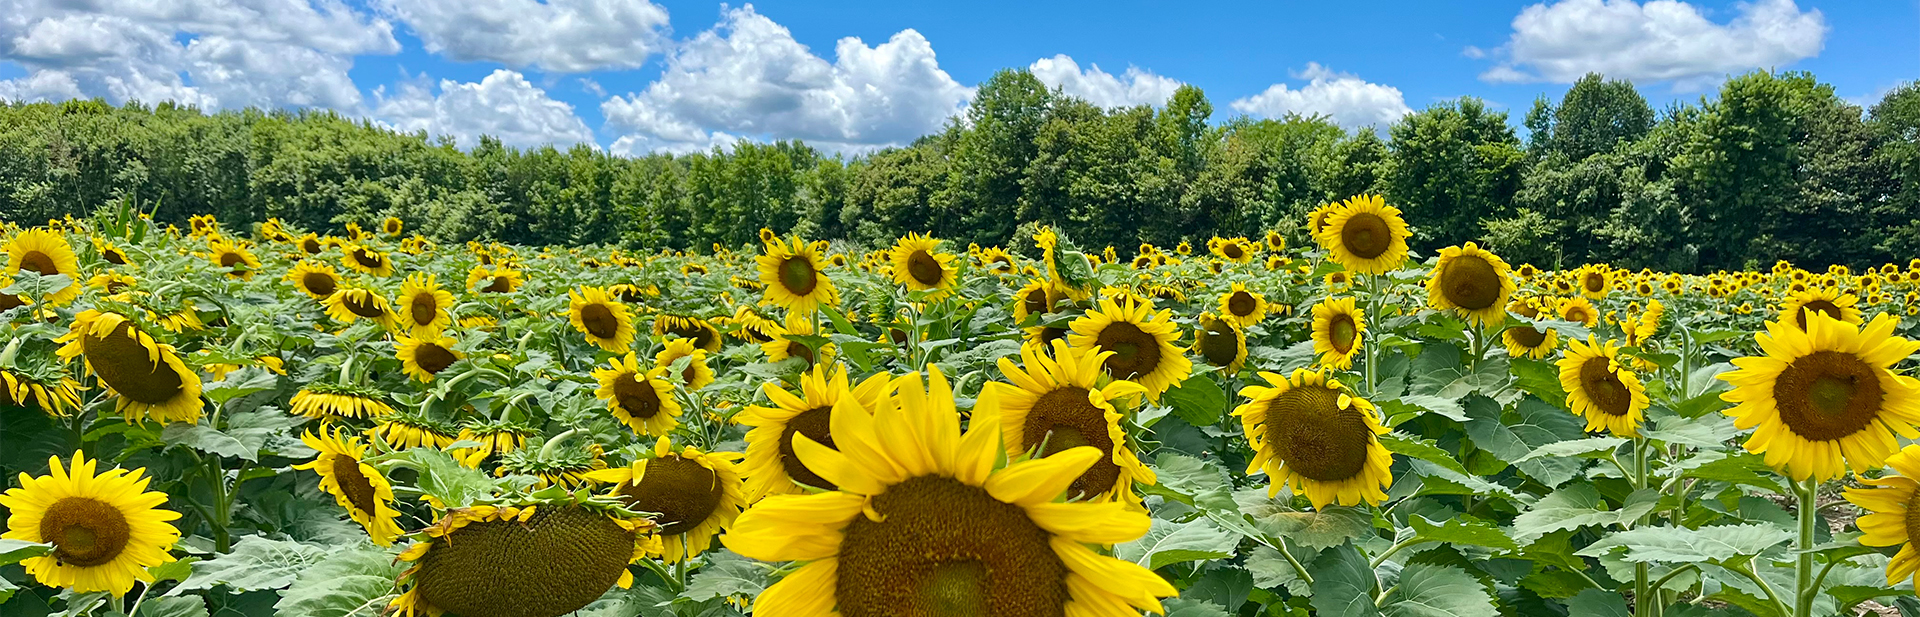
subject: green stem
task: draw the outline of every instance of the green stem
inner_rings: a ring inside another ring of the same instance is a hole
[[[1365,305],[1366,318],[1365,331],[1361,333],[1362,344],[1365,345],[1365,365],[1364,378],[1367,392],[1370,397],[1377,397],[1378,377],[1377,368],[1380,325],[1377,323],[1379,294],[1378,278],[1383,275],[1368,276],[1366,288],[1368,295]]]
[[[1310,586],[1314,583],[1314,579],[1305,568],[1290,552],[1284,539],[1275,537],[1277,544],[1277,549],[1295,571],[1298,577],[1304,581]]]
[[[1753,571],[1750,563],[1729,569],[1746,577],[1760,587],[1770,601],[1781,615],[1791,615],[1790,609],[1773,588],[1765,579]]]
[[[1796,483],[1798,506],[1799,537],[1795,547],[1799,551],[1796,567],[1796,589],[1794,617],[1810,617],[1816,592],[1813,579],[1814,555],[1811,551],[1815,541],[1816,523],[1822,520],[1818,514],[1816,502],[1819,483],[1817,479],[1810,478],[1803,482]]]
[[[1393,555],[1409,547],[1429,541],[1429,538],[1416,537],[1394,544],[1371,561],[1370,567],[1377,568]]]
[[[538,453],[539,460],[548,460],[549,455],[561,444],[567,439],[578,433],[579,429],[575,428],[571,428],[556,435],[545,442]]]
[[[1651,592],[1649,564],[1638,562],[1635,566],[1635,615],[1650,616],[1656,603]],[[1647,438],[1637,436],[1634,441],[1635,468],[1632,480],[1634,488],[1638,490],[1646,488],[1650,468],[1648,457]],[[1645,524],[1648,515],[1643,515],[1630,526],[1637,527]]]

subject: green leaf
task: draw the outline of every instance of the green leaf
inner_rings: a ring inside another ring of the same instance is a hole
[[[1210,602],[1178,598],[1163,601],[1163,606],[1166,610],[1165,617],[1232,617],[1232,615],[1218,605]]]
[[[1730,563],[1737,558],[1743,561],[1794,538],[1794,533],[1769,524],[1716,525],[1693,529],[1674,527],[1642,527],[1610,534],[1578,551],[1577,555],[1597,557],[1615,549],[1627,549],[1621,559],[1635,563]]]
[[[372,617],[379,615],[394,594],[394,579],[407,567],[404,563],[396,564],[394,554],[381,549],[364,548],[335,552],[299,573],[295,583],[280,592],[280,600],[274,605],[276,617]]]
[[[1697,465],[1684,467],[1681,473],[1683,477],[1753,486],[1783,494],[1789,491],[1778,482],[1778,476],[1766,465],[1762,456],[1744,452],[1735,452]],[[1694,460],[1721,454],[1713,451],[1702,451],[1680,461],[1682,465]]]
[[[278,375],[259,367],[247,366],[232,372],[225,379],[207,385],[203,395],[217,405],[223,404],[232,399],[250,394],[276,389],[278,381]]]
[[[14,539],[0,539],[0,566],[13,564],[28,558],[44,555],[51,552],[54,548],[51,544],[35,543]]]
[[[1201,509],[1230,510],[1235,509],[1235,502],[1229,489],[1232,485],[1228,472],[1214,464],[1194,457],[1171,453],[1161,453],[1153,465],[1157,478],[1156,485],[1146,487],[1146,493],[1162,495]]]
[[[1511,411],[1506,411],[1494,400],[1479,395],[1468,398],[1466,410],[1471,419],[1464,427],[1476,446],[1510,463],[1523,460],[1536,448],[1557,442],[1585,437],[1583,425],[1567,411],[1530,397],[1522,399]],[[1522,472],[1548,486],[1556,487],[1573,478],[1580,468],[1580,461],[1548,458],[1528,460],[1515,464]]]
[[[1379,437],[1380,442],[1391,452],[1430,462],[1449,470],[1465,475],[1469,474],[1468,470],[1457,460],[1447,452],[1435,446],[1433,441],[1397,432]]]
[[[325,558],[331,549],[290,541],[275,540],[250,535],[241,538],[233,547],[232,552],[195,565],[193,574],[167,594],[174,595],[187,591],[212,588],[223,584],[236,592],[283,588],[292,583],[301,571]]]
[[[1209,520],[1198,519],[1184,523],[1176,523],[1160,519],[1153,519],[1148,533],[1138,540],[1114,546],[1115,557],[1152,569],[1158,569],[1168,565],[1193,561],[1230,558],[1240,540],[1240,536],[1222,529]]]
[[[1660,493],[1651,489],[1643,489],[1630,495],[1623,506],[1616,510],[1607,510],[1597,489],[1588,484],[1574,484],[1557,490],[1542,498],[1526,511],[1515,517],[1510,532],[1516,541],[1527,544],[1549,532],[1588,526],[1601,526],[1622,524],[1632,521],[1649,512],[1657,505]]]
[[[1714,414],[1689,419],[1679,416],[1664,419],[1648,430],[1643,431],[1643,435],[1650,439],[1667,443],[1702,448],[1722,448],[1730,438],[1738,433],[1732,418],[1723,414]]]
[[[250,461],[257,461],[257,451],[252,449],[235,437],[203,424],[171,424],[162,431],[162,439],[171,445],[184,446],[199,451],[223,457],[238,458]]]
[[[1614,437],[1590,437],[1550,443],[1536,448],[1520,459],[1513,462],[1517,464],[1543,458],[1555,459],[1576,458],[1605,458],[1621,445],[1627,443],[1626,439]]]
[[[1468,420],[1458,399],[1452,399],[1431,395],[1407,395],[1384,401],[1382,407],[1388,419],[1388,426],[1395,426],[1418,415],[1421,411],[1437,414],[1456,421],[1464,422]]]
[[[1294,568],[1278,550],[1264,546],[1257,546],[1246,556],[1245,567],[1252,576],[1254,585],[1263,589],[1285,588],[1291,595],[1302,596],[1311,595],[1311,589]],[[1310,571],[1319,553],[1315,552],[1309,552],[1295,556]]]
[[[1386,617],[1494,617],[1498,615],[1492,598],[1480,581],[1460,568],[1415,563],[1408,565],[1401,573],[1399,582],[1381,604],[1381,614]]]
[[[420,447],[373,459],[402,461],[419,472],[418,487],[423,493],[437,497],[447,508],[456,508],[470,505],[475,500],[489,495],[498,484],[496,480],[481,471],[460,465],[448,452],[428,447]]]
[[[1376,617],[1382,614],[1373,601],[1373,589],[1377,581],[1366,557],[1351,544],[1325,549],[1308,569],[1313,578],[1311,603],[1317,617]]]
[[[1493,524],[1480,519],[1464,515],[1448,519],[1442,524],[1436,524],[1421,516],[1416,515],[1408,518],[1409,525],[1415,532],[1415,537],[1435,542],[1486,547],[1510,551],[1519,550],[1518,544],[1501,529]]]
[[[1290,543],[1312,549],[1322,549],[1340,545],[1353,538],[1360,538],[1373,532],[1373,517],[1370,510],[1355,507],[1339,506],[1329,506],[1318,511],[1300,512],[1272,512],[1263,517],[1256,517],[1270,533],[1284,538]]]
[[[1220,421],[1227,411],[1228,401],[1226,394],[1211,375],[1203,374],[1190,377],[1174,387],[1166,391],[1162,398],[1163,403],[1171,407],[1172,413],[1196,427],[1212,426]]]
[[[1577,594],[1567,601],[1568,617],[1629,617],[1630,612],[1624,597],[1617,593],[1605,590],[1589,588]]]
[[[733,596],[757,597],[768,585],[768,570],[757,562],[725,550],[707,553],[707,563],[692,576],[681,596],[696,601]]]
[[[1515,385],[1519,389],[1544,401],[1565,401],[1566,394],[1558,378],[1558,368],[1553,362],[1523,358],[1510,358],[1512,369],[1516,377]]]
[[[209,612],[204,599],[196,595],[168,597],[154,597],[143,599],[133,617],[207,617]]]

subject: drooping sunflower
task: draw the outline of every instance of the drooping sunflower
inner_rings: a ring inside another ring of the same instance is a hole
[[[49,415],[62,416],[79,409],[82,404],[78,393],[81,388],[80,384],[71,378],[63,375],[36,376],[17,369],[0,368],[0,401],[24,407],[37,407]]]
[[[1810,313],[1816,312],[1824,314],[1831,318],[1857,326],[1863,323],[1862,313],[1857,306],[1859,300],[1856,295],[1841,292],[1838,288],[1821,287],[1807,290],[1794,294],[1785,300],[1780,307],[1779,320],[1806,331]]]
[[[1636,374],[1617,353],[1620,346],[1617,341],[1598,342],[1572,340],[1564,357],[1557,362],[1560,382],[1567,395],[1566,403],[1571,412],[1585,419],[1587,432],[1603,431],[1619,437],[1637,437],[1649,400],[1645,387]]]
[[[452,324],[452,309],[456,303],[453,294],[438,285],[435,274],[419,272],[409,275],[404,281],[396,306],[399,323],[416,338],[434,338]]]
[[[538,489],[556,486],[570,491],[581,488],[589,488],[599,483],[589,477],[590,473],[607,469],[603,448],[596,443],[583,446],[573,445],[551,449],[545,447],[518,449],[502,456],[494,472],[495,477],[505,477],[511,475],[522,475],[536,478],[533,488]]]
[[[1155,485],[1156,475],[1139,460],[1120,424],[1124,415],[1114,402],[1144,393],[1145,389],[1129,381],[1108,379],[1102,365],[1112,352],[1072,348],[1066,342],[1055,340],[1051,357],[1036,346],[1024,346],[1021,353],[1024,370],[1009,358],[1001,358],[997,366],[1010,383],[992,382],[985,384],[973,416],[995,415],[994,423],[1001,425],[1007,457],[1017,459],[1022,456],[1047,457],[1078,447],[1091,446],[1104,455],[1068,485],[1067,500],[1086,499],[1140,501],[1133,489],[1134,482]]]
[[[1561,320],[1580,323],[1590,328],[1596,326],[1599,320],[1600,313],[1587,298],[1577,296],[1560,300],[1556,312]]]
[[[1223,368],[1228,375],[1237,374],[1244,365],[1247,356],[1246,335],[1241,329],[1228,320],[1221,319],[1211,313],[1204,313],[1196,321],[1194,332],[1195,339],[1194,350],[1208,364]]]
[[[1396,269],[1404,263],[1408,249],[1406,241],[1410,234],[1399,209],[1389,206],[1378,195],[1360,195],[1347,199],[1329,212],[1324,226],[1316,232],[1315,238],[1329,253],[1329,258],[1356,274],[1377,274]]]
[[[512,293],[524,283],[524,275],[518,270],[505,265],[494,266],[480,265],[470,270],[466,283],[468,290],[478,293]]]
[[[591,503],[524,503],[510,506],[476,505],[448,510],[398,557],[413,564],[399,580],[408,590],[390,602],[387,611],[408,617],[436,616],[450,614],[478,617],[560,617],[584,608],[616,586],[627,588],[634,580],[627,566],[659,548],[659,542],[644,533],[649,525],[643,520],[628,520],[613,510]]]
[[[1886,465],[1899,475],[1888,474],[1876,479],[1861,477],[1860,482],[1868,487],[1846,487],[1843,498],[1870,513],[1855,520],[1863,535],[1858,542],[1869,547],[1901,547],[1887,565],[1886,578],[1889,587],[1911,580],[1920,568],[1920,498],[1920,483],[1914,479],[1920,478],[1920,445],[1909,445],[1887,459]]]
[[[656,335],[691,339],[696,347],[712,352],[719,351],[724,342],[718,329],[705,319],[690,316],[670,314],[660,314],[653,319],[652,332]]]
[[[1551,328],[1539,328],[1524,325],[1508,328],[1502,332],[1502,341],[1510,356],[1543,359],[1551,355],[1558,345],[1558,332]],[[1541,312],[1536,298],[1517,298],[1509,302],[1507,310],[1517,315],[1531,319],[1537,318]]]
[[[253,274],[260,266],[260,262],[243,244],[217,237],[209,243],[208,259],[215,267],[231,269],[229,275],[238,278],[251,278]]]
[[[337,428],[324,430],[317,436],[309,430],[301,436],[302,442],[319,453],[316,458],[292,468],[315,471],[321,476],[320,488],[335,498],[337,504],[348,512],[350,518],[364,528],[373,542],[381,546],[390,546],[403,532],[395,521],[400,514],[391,506],[395,498],[390,483],[380,471],[362,462],[368,447],[360,438]]]
[[[678,374],[685,387],[690,390],[698,390],[713,382],[715,378],[714,372],[707,362],[708,351],[694,347],[692,340],[676,338],[667,342],[663,349],[654,356],[654,367],[672,370],[671,366],[682,358],[689,358],[686,366]]]
[[[343,261],[346,266],[357,271],[378,277],[390,276],[394,271],[392,263],[388,255],[364,244],[354,244],[343,247],[344,253]]]
[[[745,471],[748,479],[747,494],[750,502],[757,502],[768,495],[799,493],[806,487],[836,491],[838,487],[807,468],[795,453],[794,435],[800,434],[828,448],[835,447],[829,421],[831,409],[843,399],[850,398],[862,409],[872,409],[890,386],[890,375],[878,372],[853,387],[844,368],[837,364],[819,364],[799,376],[799,393],[788,392],[776,382],[768,383],[762,388],[774,407],[749,406],[733,418],[736,423],[754,428],[748,432]]]
[[[793,358],[800,358],[809,366],[831,361],[837,348],[831,343],[824,343],[817,349],[804,342],[790,337],[797,336],[811,336],[815,334],[815,326],[811,320],[797,314],[789,314],[784,325],[772,332],[772,339],[759,345],[770,362],[778,362]]]
[[[1737,428],[1755,430],[1744,444],[1748,451],[1764,455],[1765,463],[1799,481],[1811,477],[1824,481],[1842,476],[1849,466],[1857,473],[1879,466],[1899,448],[1895,434],[1911,439],[1920,438],[1920,381],[1888,370],[1920,348],[1920,343],[1892,334],[1901,319],[1883,313],[1861,328],[1811,311],[1805,332],[1785,321],[1767,323],[1767,332],[1755,335],[1763,356],[1737,358],[1732,361],[1738,369],[1718,376],[1735,387],[1720,398],[1736,404],[1722,413],[1735,417]]]
[[[569,292],[569,320],[575,329],[584,334],[589,342],[609,352],[617,354],[627,353],[636,334],[631,311],[626,305],[613,298],[604,288],[587,286]]]
[[[22,231],[7,242],[5,249],[8,255],[8,262],[5,274],[14,275],[24,270],[34,272],[43,276],[65,275],[69,280],[69,284],[37,300],[52,305],[61,305],[77,297],[81,290],[81,279],[78,260],[71,246],[62,235],[48,230],[35,228]]]
[[[1103,360],[1105,371],[1115,379],[1131,381],[1145,388],[1149,398],[1157,402],[1161,394],[1191,374],[1192,365],[1175,342],[1179,337],[1178,327],[1173,321],[1170,309],[1155,313],[1151,305],[1129,300],[1120,304],[1111,297],[1103,297],[1097,307],[1071,322],[1067,341],[1075,348],[1088,350],[1096,346],[1114,353]]]
[[[90,238],[97,252],[103,260],[113,265],[137,265],[125,251],[111,241],[96,237]]]
[[[470,422],[462,426],[455,441],[471,441],[480,444],[474,447],[457,449],[450,453],[467,467],[476,468],[488,458],[494,455],[504,455],[524,448],[529,438],[541,435],[536,429],[515,422],[504,421]]]
[[[638,434],[652,436],[665,436],[677,425],[683,408],[673,394],[673,385],[665,380],[666,369],[658,368],[643,371],[635,354],[629,353],[622,357],[611,358],[607,367],[594,369],[593,375],[598,382],[595,397],[605,401],[613,416]]]
[[[832,280],[826,275],[818,246],[795,237],[788,241],[776,237],[765,245],[765,253],[756,258],[758,279],[765,287],[763,292],[765,300],[794,312],[813,313],[823,304],[832,305],[838,302],[838,292]]]
[[[402,361],[403,372],[422,383],[431,383],[436,375],[464,357],[465,355],[453,349],[457,341],[453,338],[435,330],[430,336],[419,338],[404,334],[397,337],[395,341],[395,356]]]
[[[1342,370],[1351,368],[1354,358],[1362,348],[1367,325],[1365,316],[1357,309],[1355,298],[1349,297],[1329,298],[1315,305],[1313,309],[1312,337],[1319,365]]]
[[[1456,310],[1471,323],[1486,326],[1499,324],[1505,320],[1505,305],[1515,289],[1508,264],[1495,254],[1481,249],[1472,241],[1460,246],[1448,247],[1440,250],[1437,263],[1429,273],[1427,284],[1430,305],[1439,310]]]
[[[456,434],[444,423],[426,417],[403,412],[383,417],[379,423],[364,432],[370,443],[376,439],[397,450],[405,450],[422,447],[444,448],[456,441]]]
[[[714,537],[732,526],[747,502],[743,481],[737,465],[742,455],[730,452],[704,452],[690,445],[675,453],[668,437],[662,436],[657,442],[651,458],[640,458],[627,467],[612,468],[588,474],[591,479],[615,485],[612,494],[636,511],[656,513],[653,521],[662,543],[660,558],[671,564],[699,555],[711,546]]]
[[[382,232],[389,237],[397,237],[401,235],[404,229],[404,224],[402,220],[396,217],[389,216],[382,221]]]
[[[728,333],[738,338],[756,344],[763,343],[772,340],[773,332],[780,327],[779,322],[773,319],[761,314],[752,307],[744,304],[737,308],[735,312],[729,319],[730,323],[736,327]]]
[[[1385,490],[1391,481],[1392,454],[1377,438],[1389,431],[1379,423],[1374,405],[1322,370],[1297,369],[1289,378],[1268,371],[1259,374],[1270,386],[1249,385],[1239,393],[1250,400],[1232,412],[1242,420],[1243,429],[1255,452],[1245,473],[1265,473],[1270,479],[1269,496],[1277,495],[1282,487],[1291,486],[1296,493],[1304,493],[1317,509],[1332,504],[1347,506],[1365,503],[1376,505],[1386,498]]]
[[[770,615],[873,617],[897,615],[1136,615],[1139,610],[1163,611],[1158,599],[1177,593],[1169,583],[1143,566],[1101,555],[1088,546],[1126,542],[1146,533],[1149,517],[1123,503],[1057,502],[1069,485],[1102,456],[1094,447],[1078,448],[1001,467],[1000,426],[978,416],[962,434],[948,381],[933,367],[926,386],[915,373],[896,381],[897,395],[884,398],[872,415],[845,399],[830,414],[839,451],[796,437],[798,456],[840,490],[810,495],[782,495],[767,498],[743,514],[722,541],[733,551],[758,560],[809,562],[758,595],[755,612]]]
[[[1236,282],[1231,285],[1230,289],[1219,297],[1216,307],[1220,317],[1232,322],[1237,326],[1244,328],[1258,323],[1267,316],[1268,304],[1263,295],[1247,289],[1243,283]]]
[[[892,280],[912,291],[935,290],[928,298],[939,298],[953,287],[957,279],[957,271],[951,264],[955,256],[939,251],[940,240],[913,232],[898,240],[888,254],[892,270]]]
[[[57,457],[49,457],[49,475],[33,477],[21,472],[18,486],[0,495],[0,506],[8,509],[7,530],[0,538],[53,545],[53,552],[20,561],[26,572],[42,584],[79,593],[106,592],[119,596],[129,593],[135,581],[154,582],[148,568],[175,561],[169,552],[181,535],[169,521],[180,518],[178,513],[161,508],[168,500],[167,494],[148,490],[144,467],[130,472],[117,468],[96,475],[97,460],[90,460],[76,450],[68,467]]]
[[[387,329],[392,329],[395,325],[395,319],[387,299],[377,291],[369,289],[340,287],[325,300],[326,312],[329,317],[344,324],[351,324],[360,319],[364,319],[374,322]]]
[[[187,367],[171,345],[159,343],[129,319],[119,314],[90,309],[75,316],[69,332],[56,340],[65,344],[57,353],[63,359],[84,358],[86,368],[117,395],[116,409],[130,422],[148,418],[163,425],[175,422],[196,423],[203,409],[200,376]]]

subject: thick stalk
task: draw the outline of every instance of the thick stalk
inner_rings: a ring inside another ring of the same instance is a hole
[[[1652,615],[1657,605],[1650,582],[1650,566],[1646,563],[1636,563],[1635,568],[1635,615],[1645,616]],[[1636,437],[1634,441],[1635,467],[1632,482],[1636,491],[1647,487],[1650,467],[1648,459],[1649,451],[1646,437]],[[1643,525],[1646,521],[1645,515],[1634,522],[1633,526]]]
[[[1795,546],[1798,552],[1796,568],[1796,588],[1794,617],[1810,617],[1817,590],[1813,588],[1814,580],[1814,556],[1810,549],[1814,546],[1816,523],[1821,520],[1817,510],[1817,492],[1820,482],[1816,479],[1810,478],[1795,485],[1798,501],[1798,511],[1799,535]]]
[[[1377,322],[1379,298],[1380,294],[1378,280],[1381,275],[1368,276],[1366,288],[1368,292],[1365,304],[1365,331],[1361,333],[1361,341],[1365,348],[1365,366],[1364,375],[1366,391],[1370,397],[1377,397],[1378,377],[1377,365],[1380,327]]]

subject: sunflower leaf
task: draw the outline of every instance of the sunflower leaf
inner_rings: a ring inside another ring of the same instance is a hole
[[[193,574],[166,595],[178,595],[183,592],[225,586],[236,592],[276,589],[283,588],[294,582],[301,571],[325,558],[329,552],[327,548],[291,541],[273,540],[258,536],[243,536],[232,548],[230,553],[195,564]]]
[[[1543,535],[1550,532],[1587,526],[1601,526],[1621,524],[1637,519],[1654,508],[1660,496],[1656,490],[1649,489],[1633,492],[1619,509],[1607,510],[1597,489],[1589,484],[1573,484],[1555,491],[1542,498],[1526,511],[1515,517],[1510,532],[1514,539],[1523,544],[1529,544]]]
[[[1259,546],[1247,555],[1245,567],[1253,577],[1253,582],[1256,587],[1263,589],[1285,588],[1290,594],[1297,596],[1309,596],[1313,591],[1306,580],[1301,578],[1295,569],[1277,549]],[[1307,551],[1296,551],[1295,558],[1311,571],[1320,553]]]
[[[1542,459],[1595,458],[1605,458],[1610,455],[1621,445],[1627,443],[1626,439],[1615,437],[1591,437],[1556,442],[1537,447],[1520,459],[1513,462],[1517,464]]]
[[[1340,545],[1353,538],[1359,538],[1371,533],[1373,529],[1373,516],[1369,510],[1353,507],[1331,505],[1317,511],[1307,512],[1272,512],[1259,520],[1271,535],[1282,537],[1294,544],[1313,549],[1322,549]]]
[[[1189,378],[1165,392],[1163,399],[1175,415],[1197,427],[1214,425],[1224,417],[1227,410],[1228,399],[1225,393],[1211,375],[1199,375]]]
[[[1146,492],[1163,496],[1198,508],[1210,510],[1236,510],[1236,504],[1229,489],[1232,485],[1228,473],[1215,464],[1193,457],[1170,453],[1161,453],[1153,466],[1158,480],[1156,485],[1146,487]]]
[[[1491,523],[1469,516],[1461,516],[1448,519],[1441,524],[1437,524],[1421,516],[1416,515],[1408,517],[1408,521],[1415,534],[1415,538],[1450,544],[1480,546],[1511,551],[1520,549],[1518,544],[1502,530]]]
[[[1179,598],[1173,598],[1163,602],[1165,610],[1165,617],[1231,617],[1230,613],[1216,604],[1204,601]]]
[[[692,576],[681,596],[694,601],[702,601],[739,595],[751,598],[757,596],[768,584],[768,567],[725,550],[709,553],[706,564]]]
[[[29,558],[47,554],[55,548],[50,544],[35,543],[14,539],[0,539],[0,565],[10,565]]]
[[[1222,529],[1211,521],[1203,518],[1183,523],[1154,519],[1147,534],[1138,540],[1115,546],[1113,556],[1152,569],[1158,569],[1169,565],[1194,561],[1230,558],[1241,540],[1240,535]]]
[[[1569,617],[1629,617],[1629,611],[1623,595],[1609,591],[1591,588],[1580,592],[1567,601]]]
[[[1422,564],[1412,564],[1402,570],[1399,582],[1381,603],[1381,614],[1386,617],[1492,617],[1498,614],[1492,598],[1480,581],[1460,568]]]
[[[276,617],[342,617],[377,614],[393,596],[393,581],[406,567],[404,563],[395,564],[394,554],[389,551],[368,547],[355,550],[338,551],[302,571],[291,586],[279,592],[281,597],[274,606]]]
[[[1427,461],[1461,474],[1468,474],[1467,469],[1457,460],[1448,453],[1435,445],[1433,440],[1423,439],[1402,433],[1392,433],[1379,437],[1379,441],[1394,453]]]
[[[1378,617],[1382,613],[1374,603],[1375,574],[1366,557],[1349,543],[1323,550],[1307,569],[1313,578],[1311,604],[1319,617]]]
[[[1694,529],[1675,527],[1642,527],[1610,534],[1576,552],[1577,555],[1597,557],[1617,549],[1626,549],[1621,559],[1634,563],[1708,563],[1721,564],[1746,560],[1793,539],[1793,532],[1768,524],[1744,524],[1711,526]]]

